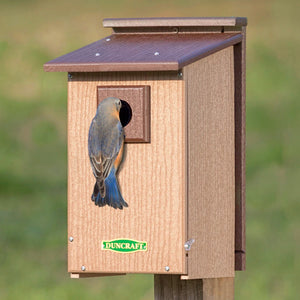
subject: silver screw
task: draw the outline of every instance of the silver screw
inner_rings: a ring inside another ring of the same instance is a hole
[[[154,55],[157,56],[161,54],[159,52],[155,52]]]
[[[182,77],[183,75],[182,71],[181,73],[180,71],[178,74],[179,77]]]
[[[82,271],[85,271],[86,269],[85,265],[84,267],[83,265],[81,268]]]
[[[106,38],[106,41],[110,41],[111,39],[110,38]]]
[[[71,79],[73,78],[72,74],[68,73],[68,78]]]
[[[72,243],[74,239],[71,235],[69,238],[70,243],[71,241]]]
[[[167,271],[167,273],[170,269],[170,267],[169,266],[165,266],[165,271]]]
[[[184,249],[187,251],[189,251],[190,250],[192,245],[195,241],[195,239],[191,239],[187,241],[186,241],[184,245]]]
[[[100,53],[96,53],[95,56],[100,56]]]

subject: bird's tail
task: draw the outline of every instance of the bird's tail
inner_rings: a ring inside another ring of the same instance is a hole
[[[94,191],[92,196],[92,200],[94,201],[96,205],[101,206],[107,205],[111,206],[116,209],[119,208],[119,209],[123,209],[123,207],[128,207],[128,205],[123,198],[120,192],[117,180],[115,174],[115,170],[116,169],[112,168],[109,175],[105,180],[105,196],[101,197],[98,187],[96,187],[97,183],[95,185]]]

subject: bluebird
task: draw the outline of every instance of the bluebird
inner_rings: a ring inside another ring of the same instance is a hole
[[[92,168],[96,181],[91,199],[97,205],[101,207],[107,205],[117,209],[123,209],[123,207],[128,207],[121,194],[116,177],[116,172],[121,162],[123,153],[124,141],[124,132],[119,115],[122,104],[121,99],[110,97],[103,100],[98,106],[96,114],[91,123],[89,131],[88,142],[88,151]]]

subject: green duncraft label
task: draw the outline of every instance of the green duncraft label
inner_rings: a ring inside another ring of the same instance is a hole
[[[136,241],[128,239],[118,239],[116,240],[106,241],[102,241],[101,244],[102,250],[108,250],[118,252],[128,253],[132,252],[141,251],[147,251],[147,242],[141,241]]]

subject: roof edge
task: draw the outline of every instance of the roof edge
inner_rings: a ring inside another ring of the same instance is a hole
[[[247,26],[247,17],[187,17],[185,18],[107,18],[103,20],[103,27],[110,28],[136,27],[170,27],[183,26],[181,27],[190,26],[226,26],[235,26],[233,27]]]

